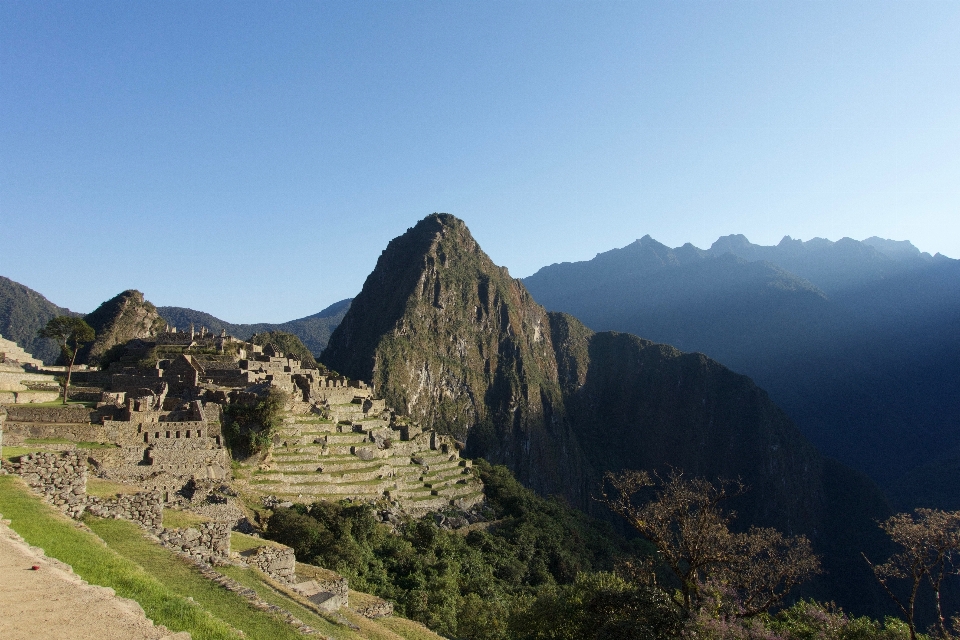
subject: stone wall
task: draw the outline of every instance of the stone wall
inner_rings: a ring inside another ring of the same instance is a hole
[[[276,581],[287,584],[293,583],[296,579],[296,560],[293,548],[280,545],[264,545],[244,554],[244,560],[250,565],[255,567]]]
[[[197,528],[163,529],[159,536],[161,543],[169,547],[187,554],[196,559],[213,564],[229,562],[230,554],[230,542],[231,524],[227,522],[208,522],[200,524]]]
[[[333,611],[349,605],[349,587],[347,579],[336,572],[312,565],[296,563],[296,578],[291,588],[296,592],[305,597],[322,610]]]
[[[22,445],[25,439],[65,439],[74,442],[117,442],[119,434],[118,430],[110,425],[78,423],[64,424],[25,422],[7,418],[7,429],[9,440],[8,445]],[[20,407],[8,407],[8,409],[16,409]]]
[[[371,598],[370,600],[354,608],[357,613],[369,619],[376,619],[386,617],[393,614],[393,604],[379,598]]]
[[[21,476],[30,487],[45,497],[53,504],[72,517],[79,518],[86,508],[86,482],[87,478],[86,457],[83,453],[76,451],[57,453],[37,453],[24,455],[12,466],[12,470]]]
[[[76,423],[101,423],[106,412],[101,410],[75,406],[41,407],[32,407],[27,404],[8,407],[8,420],[12,422],[53,423],[61,424]],[[113,415],[112,410],[108,414]]]
[[[124,494],[111,498],[102,498],[94,496],[87,496],[86,503],[86,508],[88,512],[95,516],[103,518],[118,518],[133,521],[150,530],[158,531],[162,528],[163,506],[162,494],[158,491],[149,491],[132,494]]]

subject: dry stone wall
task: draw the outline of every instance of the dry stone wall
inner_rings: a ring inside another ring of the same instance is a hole
[[[161,543],[184,553],[196,559],[213,564],[228,563],[230,558],[230,540],[231,524],[226,522],[208,522],[200,524],[197,528],[164,529],[159,535]]]
[[[59,453],[35,453],[22,456],[18,462],[12,465],[12,470],[21,476],[30,487],[45,497],[54,505],[72,517],[79,518],[86,508],[86,457],[81,452],[70,451]]]
[[[296,561],[294,551],[291,547],[276,545],[264,545],[253,550],[245,557],[245,561],[278,582],[289,584],[296,580]]]
[[[122,494],[113,498],[102,498],[94,496],[87,496],[86,503],[86,508],[92,515],[103,518],[117,518],[129,520],[137,523],[147,529],[156,531],[162,529],[163,505],[162,494],[158,491],[150,491],[131,494]]]

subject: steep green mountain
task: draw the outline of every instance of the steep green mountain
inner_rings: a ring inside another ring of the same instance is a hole
[[[919,252],[911,244],[880,239],[802,242],[788,237],[775,247],[752,245],[744,236],[725,236],[705,251],[688,244],[673,250],[647,237],[623,248],[606,252],[587,262],[552,265],[523,280],[537,300],[550,309],[575,314],[593,329],[626,331],[688,351],[699,351],[756,380],[821,450],[872,476],[905,506],[947,506],[920,496],[937,496],[936,484],[960,484],[960,478],[941,475],[957,465],[933,465],[939,472],[933,475],[913,472],[960,448],[960,304],[960,262]],[[898,488],[902,477],[912,489]],[[916,483],[929,482],[929,488],[921,490]]]
[[[824,555],[829,574],[809,591],[858,609],[876,611],[883,599],[858,554],[877,545],[874,520],[888,514],[887,504],[870,481],[843,466],[824,460],[776,405],[752,381],[699,354],[688,354],[626,334],[592,332],[569,314],[549,314],[533,300],[523,285],[484,255],[463,222],[448,214],[433,214],[389,243],[321,357],[323,364],[353,377],[370,381],[378,394],[422,423],[464,439],[468,452],[509,466],[523,483],[542,493],[560,494],[581,510],[602,513],[595,497],[603,471],[631,468],[665,471],[671,467],[710,477],[743,478],[752,489],[735,504],[742,524],[772,525],[791,533],[807,533]],[[823,298],[813,286],[775,272],[776,277],[803,295]],[[838,534],[825,540],[824,531]]]
[[[148,337],[164,329],[165,323],[158,313],[156,307],[145,299],[141,292],[134,290],[127,290],[100,305],[97,309],[83,317],[96,333],[96,339],[80,351],[77,358],[79,362],[98,365],[110,349],[118,345],[122,345],[132,339]]]
[[[52,318],[59,315],[79,315],[65,308],[57,306],[35,291],[21,284],[4,277],[0,276],[0,335],[14,341],[28,352],[48,364],[54,363],[61,354],[54,341],[37,337],[37,333]]]
[[[181,307],[161,307],[157,310],[167,323],[182,330],[187,329],[192,322],[197,328],[204,326],[216,333],[225,330],[228,334],[245,340],[258,333],[280,331],[295,334],[313,354],[318,355],[325,348],[332,331],[339,323],[350,307],[351,299],[346,299],[336,303],[313,315],[283,323],[232,324],[203,312]]]

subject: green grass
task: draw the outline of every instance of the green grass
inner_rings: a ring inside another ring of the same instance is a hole
[[[241,553],[263,546],[281,546],[280,544],[273,541],[241,533],[236,531],[231,531],[231,551]]]
[[[27,454],[37,452],[36,448],[16,446],[5,446],[2,448],[3,458],[11,461],[15,461],[15,459]]]
[[[178,596],[193,598],[197,605],[219,619],[227,622],[243,632],[249,638],[292,640],[305,637],[290,626],[272,614],[255,609],[245,598],[227,590],[205,578],[194,568],[169,551],[146,539],[135,524],[121,520],[104,520],[91,518],[87,523],[109,546],[125,558],[141,566]]]
[[[165,508],[163,511],[163,526],[167,528],[186,528],[190,527],[197,528],[200,524],[211,521],[210,518],[182,510]]]
[[[124,494],[137,493],[143,491],[141,487],[93,477],[88,477],[87,484],[87,494],[92,496],[103,497],[113,497],[119,494]]]
[[[68,439],[60,438],[24,438],[24,445],[73,444],[78,448],[87,449],[99,449],[116,448],[118,445],[111,443],[106,443],[87,441],[76,442]]]
[[[188,631],[195,640],[236,639],[240,637],[226,622],[214,616],[172,589],[169,582],[150,574],[132,560],[103,545],[97,536],[79,528],[71,521],[43,503],[27,489],[20,480],[12,476],[0,476],[0,513],[12,521],[10,526],[29,543],[43,548],[48,556],[54,557],[70,565],[79,576],[91,583],[113,588],[119,596],[133,599],[141,605],[150,619],[175,631]],[[128,535],[137,535],[145,546],[150,544],[133,524],[118,520],[100,522],[128,530]],[[169,553],[156,546],[157,552]]]

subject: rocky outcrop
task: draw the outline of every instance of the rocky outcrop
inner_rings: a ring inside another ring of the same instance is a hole
[[[579,450],[564,420],[555,354],[550,335],[550,322],[546,311],[532,300],[526,289],[503,268],[496,266],[477,244],[462,221],[447,214],[433,214],[389,244],[324,351],[322,363],[351,377],[371,381],[376,395],[424,426],[466,441],[472,452],[510,465],[524,482],[545,493],[559,493],[566,487],[582,505],[587,499]]]
[[[100,364],[111,347],[122,345],[135,338],[145,338],[153,335],[165,328],[166,323],[160,316],[155,306],[146,300],[141,292],[134,290],[128,290],[103,303],[94,311],[83,318],[97,332],[95,341],[82,349],[78,355],[78,362],[90,364]]]

